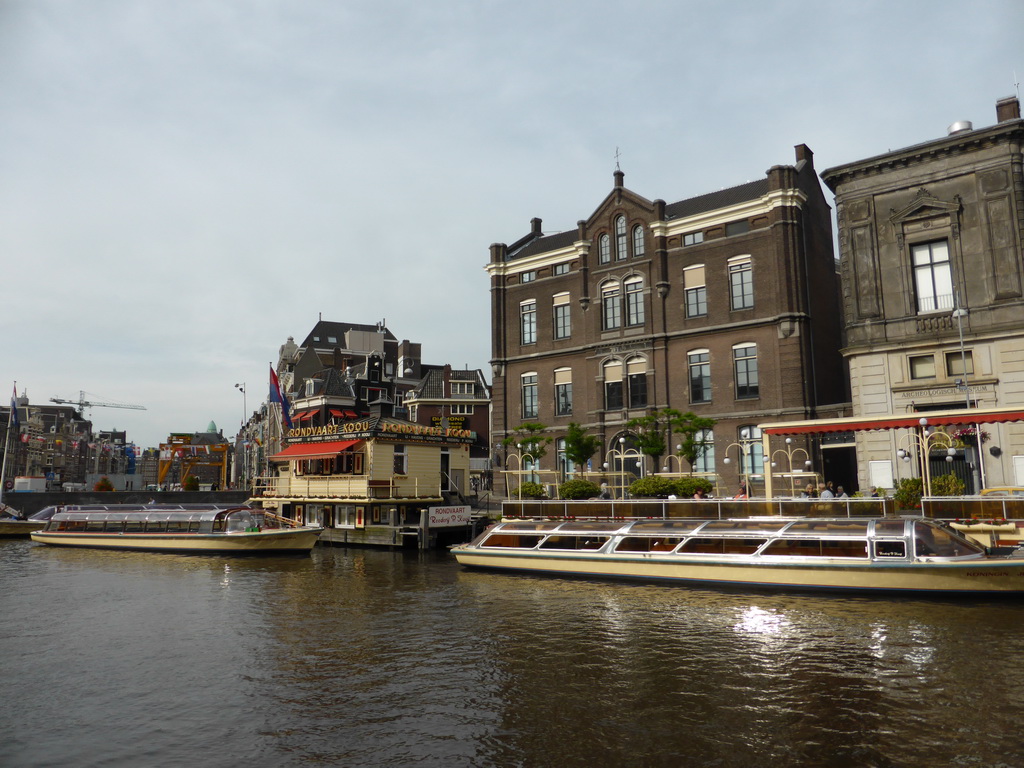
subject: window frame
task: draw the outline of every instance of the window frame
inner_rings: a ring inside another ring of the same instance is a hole
[[[686,318],[706,317],[708,313],[707,298],[706,269],[704,264],[696,264],[684,268],[683,273],[684,295]]]
[[[644,227],[640,224],[638,224],[633,227],[632,234],[632,240],[633,254],[634,258],[643,257],[646,252],[645,246]]]
[[[617,261],[627,260],[628,256],[628,242],[627,223],[625,215],[619,215],[614,219],[615,242],[615,257]]]
[[[943,238],[910,244],[909,248],[916,314],[929,314],[953,310],[953,274],[949,239]],[[945,259],[935,259],[936,247],[941,245],[945,252]],[[944,288],[948,287],[948,293],[939,293],[939,282],[945,282]],[[927,254],[927,261],[918,261],[919,254]],[[928,292],[921,291],[923,287],[928,287]],[[945,280],[936,280],[939,275]]]
[[[757,346],[753,341],[732,345],[733,357],[734,380],[736,399],[755,399],[760,397],[759,386],[759,372]],[[746,353],[752,350],[752,355]]]
[[[712,402],[710,349],[697,349],[687,353],[688,375],[688,383],[690,403],[707,403]],[[699,399],[695,397],[696,391],[694,387],[695,380],[695,369],[702,369],[700,373],[701,391],[705,396]]]
[[[618,280],[604,282],[600,287],[602,310],[602,330],[616,330],[622,328],[622,289]]]
[[[520,400],[522,419],[534,419],[538,417],[539,413],[539,399],[538,382],[539,380],[537,372],[533,371],[520,374],[521,388],[520,386],[521,394]]]
[[[729,284],[730,306],[731,311],[739,311],[754,308],[754,289],[752,273],[752,258],[748,255],[730,258],[727,265]]]
[[[624,310],[625,327],[636,327],[643,326],[645,322],[644,281],[642,276],[634,275],[624,279],[622,286],[622,293],[625,306]]]
[[[552,328],[553,338],[559,340],[571,338],[572,330],[571,309],[570,296],[568,291],[563,293],[555,294],[552,298],[552,311],[553,317]]]
[[[607,233],[602,233],[598,238],[598,258],[599,264],[609,264],[611,261],[611,244],[610,235]]]
[[[573,414],[572,369],[567,367],[555,369],[553,373],[555,396],[555,416],[568,416]]]
[[[537,344],[537,303],[535,299],[520,301],[520,341],[521,345]]]

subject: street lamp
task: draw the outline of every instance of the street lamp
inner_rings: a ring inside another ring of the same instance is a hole
[[[957,321],[961,361],[961,378],[955,383],[958,388],[962,387],[964,391],[966,408],[969,410],[972,406],[968,381],[968,372],[966,362],[966,354],[963,327],[964,320],[969,314],[965,308],[959,306],[959,301],[956,292],[954,296],[956,307],[951,317]],[[977,466],[975,478],[978,492],[985,487],[985,478],[982,445],[982,432],[980,424],[976,422],[975,426],[977,446]]]
[[[805,460],[803,463],[805,473],[810,472],[812,464],[808,453],[804,448],[792,448],[792,438],[788,437],[784,440],[786,445],[785,449],[778,449],[772,453],[771,468],[776,467],[775,455],[781,454],[787,458],[789,469],[788,473],[791,481],[791,495],[795,496],[795,472],[793,468],[794,457],[798,454],[803,454]]]
[[[723,463],[727,465],[731,463],[731,459],[728,455],[729,450],[736,447],[738,452],[738,458],[740,462],[739,474],[740,482],[743,487],[745,495],[749,497],[750,493],[748,478],[748,458],[751,454],[756,438],[751,437],[748,429],[745,428],[740,431],[740,441],[729,444],[726,448]]]
[[[922,479],[924,495],[931,496],[931,485],[930,452],[936,448],[945,449],[945,462],[951,463],[956,453],[952,438],[944,432],[929,429],[927,418],[921,417],[919,421],[919,427],[915,427],[914,431],[906,433],[900,440],[900,444],[907,443],[907,448],[898,448],[897,457],[905,462],[911,462],[911,449],[916,448],[918,453],[920,473]]]
[[[643,477],[643,455],[636,449],[625,447],[626,437],[619,437],[618,442],[619,447],[610,449],[606,453],[606,458],[611,454],[612,460],[611,465],[607,460],[603,464],[604,470],[618,475],[620,479],[619,486],[619,498],[625,498],[626,492],[626,459],[635,460],[638,476]]]
[[[245,428],[247,413],[246,390],[246,385],[244,382],[233,385],[241,392],[243,399],[243,409],[242,428],[239,433],[242,452],[243,466],[243,476],[242,478],[245,489],[249,487],[248,478],[248,456],[247,437],[245,433]]]

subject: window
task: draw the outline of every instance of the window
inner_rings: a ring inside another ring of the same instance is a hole
[[[474,394],[474,382],[468,381],[451,381],[451,394],[454,396],[465,396]]]
[[[555,397],[556,411],[556,416],[564,416],[572,414],[572,372],[570,368],[562,368],[554,370]]]
[[[474,412],[474,407],[472,404],[458,403],[450,405],[450,413],[453,415],[472,415]]]
[[[568,292],[556,294],[553,298],[553,324],[554,338],[559,339],[565,339],[571,336],[570,298]]]
[[[559,275],[568,274],[570,270],[570,265],[567,261],[566,263],[555,264],[552,271],[553,275]]]
[[[643,281],[641,277],[631,277],[625,281],[626,315],[626,322],[627,326],[634,326],[643,325],[645,320],[644,311],[643,288]]]
[[[536,343],[536,300],[523,301],[520,305],[521,337],[521,342],[523,345]]]
[[[629,401],[629,408],[641,408],[647,406],[647,362],[642,358],[633,358],[627,362],[627,378]]]
[[[527,283],[532,282],[536,280],[537,275],[536,271],[529,271],[521,273],[520,280],[521,283]]]
[[[525,419],[538,417],[538,377],[535,371],[521,375],[522,407],[522,417]]]
[[[704,264],[685,267],[683,278],[687,317],[698,317],[707,315],[707,296]]]
[[[683,234],[683,246],[690,246],[702,243],[704,240],[703,232],[693,232]]]
[[[725,233],[727,237],[735,236],[747,233],[750,229],[749,222],[746,220],[741,220],[727,223],[725,227]]]
[[[703,473],[715,473],[715,451],[713,430],[708,429],[698,431],[695,435],[695,441],[699,449],[692,468],[694,472]]]
[[[712,398],[711,393],[710,354],[706,348],[688,353],[688,359],[690,390],[690,403],[710,402]]]
[[[333,336],[329,336],[328,338],[328,342],[333,344],[337,343],[337,338]]]
[[[599,263],[606,264],[610,262],[610,238],[608,234],[602,234],[599,238],[598,242],[599,244]]]
[[[621,410],[623,406],[623,394],[622,365],[620,361],[614,361],[604,364],[605,410]]]
[[[936,374],[934,355],[923,355],[909,357],[910,379],[920,379],[935,378]]]
[[[759,475],[764,473],[764,461],[761,429],[754,425],[741,426],[738,432],[741,443],[744,447],[743,456],[743,475]]]
[[[393,473],[399,475],[403,475],[407,474],[407,464],[406,445],[394,445],[393,464]]]
[[[944,240],[910,246],[911,250],[918,314],[953,309],[953,295],[951,271],[949,257],[948,243]]]
[[[740,256],[739,258],[729,259],[729,296],[732,309],[749,309],[754,306],[754,280],[750,268],[750,256]]]
[[[751,398],[759,396],[759,389],[757,351],[755,343],[735,345],[733,349],[736,389],[736,398]]]
[[[603,323],[603,329],[607,330],[619,328],[622,322],[621,315],[621,304],[620,287],[617,282],[609,282],[604,285],[601,290],[602,297]]]
[[[418,422],[418,405],[411,405],[409,408],[409,420],[413,422]]]
[[[971,350],[966,350],[962,353],[959,351],[946,353],[945,360],[946,372],[948,376],[954,376],[958,377],[966,375],[970,376],[974,375],[973,354]]]
[[[577,472],[576,464],[566,456],[566,438],[558,438],[555,443],[556,451],[556,466],[560,469],[562,478],[564,479]]]
[[[636,225],[633,229],[633,253],[634,257],[641,257],[645,255],[645,250],[644,231],[642,225]]]
[[[627,244],[627,226],[625,216],[620,215],[615,220],[616,250],[616,256],[617,260],[623,260],[628,257]]]

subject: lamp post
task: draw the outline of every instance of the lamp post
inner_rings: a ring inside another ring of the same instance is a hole
[[[244,382],[233,385],[241,392],[243,399],[243,416],[239,433],[242,452],[243,466],[243,474],[242,481],[247,490],[249,486],[248,479],[248,454],[247,439],[245,427],[247,413],[246,390],[246,385]]]
[[[683,474],[682,467],[682,456],[680,454],[682,450],[682,444],[676,444],[676,453],[666,456],[666,462],[661,471],[666,474],[681,475]],[[673,458],[675,460],[676,466],[675,473],[671,472],[672,462]]]
[[[612,462],[605,461],[602,466],[606,472],[617,474],[620,479],[618,486],[620,499],[625,498],[626,492],[626,459],[635,460],[638,476],[643,477],[643,455],[636,449],[625,447],[626,438],[621,436],[618,440],[619,447],[611,449],[606,452],[605,458],[612,457]]]
[[[804,472],[809,472],[812,465],[808,452],[802,448],[792,448],[792,438],[788,437],[784,440],[786,445],[785,449],[779,449],[773,452],[770,464],[773,469],[776,465],[775,458],[777,454],[782,454],[787,458],[789,469],[788,473],[791,481],[791,495],[795,497],[795,473],[793,467],[793,463],[794,457],[798,454],[803,454],[804,458]]]
[[[927,418],[921,417],[919,421],[919,427],[915,427],[914,431],[906,433],[900,440],[900,444],[907,443],[907,448],[897,448],[897,457],[905,462],[909,462],[911,458],[911,450],[916,448],[918,452],[920,475],[922,479],[924,496],[932,496],[931,488],[930,453],[935,448],[945,448],[945,462],[951,463],[956,452],[953,446],[953,439],[944,432],[929,430]]]
[[[745,495],[749,498],[750,492],[748,479],[748,458],[751,454],[752,446],[756,439],[750,437],[749,429],[743,429],[740,433],[740,441],[729,444],[726,448],[723,463],[728,465],[732,461],[728,455],[730,449],[737,448],[740,463],[739,474],[740,482],[743,487]]]
[[[959,306],[958,294],[954,293],[956,307],[951,317],[957,321],[962,371],[961,377],[956,383],[958,388],[962,387],[964,391],[966,408],[970,410],[972,406],[969,387],[963,327],[964,320],[969,314],[965,308]],[[976,466],[972,472],[975,482],[976,492],[980,492],[985,486],[985,478],[982,445],[982,431],[979,423],[975,423],[976,441]]]

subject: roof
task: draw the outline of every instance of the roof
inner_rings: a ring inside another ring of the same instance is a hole
[[[759,425],[763,434],[770,435],[819,434],[843,432],[886,430],[924,426],[938,426],[1003,423],[1024,421],[1024,409],[959,409],[945,411],[917,412],[905,415],[889,414],[885,415],[772,423]]]
[[[769,190],[769,182],[767,177],[762,179],[671,203],[666,206],[665,215],[668,220],[682,218],[716,210],[763,197]],[[529,234],[508,248],[507,261],[569,247],[578,239],[578,230],[573,229],[549,235],[532,238]]]

